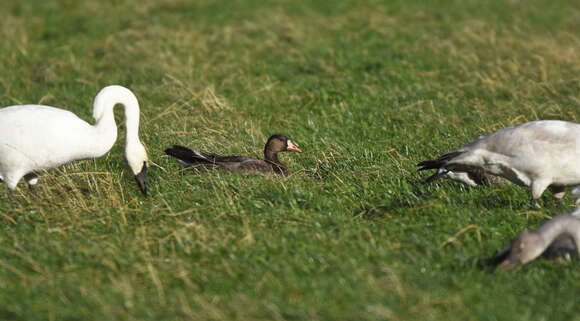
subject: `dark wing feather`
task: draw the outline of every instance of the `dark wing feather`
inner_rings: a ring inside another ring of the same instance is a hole
[[[212,155],[214,156],[213,160],[218,163],[223,162],[223,163],[238,162],[242,162],[258,160],[253,158],[241,156],[222,156]]]
[[[213,165],[219,164],[223,165],[227,167],[225,163],[234,163],[257,162],[264,162],[258,159],[242,156],[221,156],[200,151],[193,150],[186,147],[175,145],[165,150],[165,153],[180,160],[185,163],[190,164],[202,163],[215,164]],[[239,164],[233,164],[239,167]]]
[[[165,150],[166,154],[176,158],[184,163],[189,164],[207,163],[212,164],[214,163],[213,159],[217,156],[205,153],[196,151],[179,145],[174,145],[174,146]]]
[[[240,156],[221,156],[193,150],[179,145],[174,145],[174,146],[165,150],[166,154],[176,158],[183,163],[188,165],[216,166],[222,169],[232,171],[250,171],[267,173],[269,172],[273,172],[278,174],[287,175],[288,171],[283,165],[248,157]]]
[[[457,151],[449,153],[448,153],[441,156],[437,159],[433,160],[429,160],[423,161],[416,165],[421,167],[417,170],[419,171],[431,169],[438,169],[444,166],[447,162],[460,155],[465,152],[461,151]]]
[[[274,173],[279,174],[285,176],[291,172],[287,169],[284,165],[262,160],[250,159],[250,160],[240,163],[238,169],[242,171],[250,171],[266,173]]]

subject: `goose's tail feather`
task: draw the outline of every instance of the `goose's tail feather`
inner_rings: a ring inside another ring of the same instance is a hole
[[[177,158],[181,163],[185,165],[202,164],[215,164],[215,156],[213,155],[197,151],[179,145],[175,145],[170,148],[168,148],[164,151],[168,155]]]
[[[447,162],[463,153],[465,153],[461,151],[457,151],[449,153],[443,155],[437,159],[433,160],[429,160],[423,161],[416,165],[421,167],[417,170],[419,171],[431,169],[439,169],[443,167]],[[439,177],[434,177],[430,180],[434,180],[438,178]],[[437,173],[435,176],[439,175],[441,173]]]

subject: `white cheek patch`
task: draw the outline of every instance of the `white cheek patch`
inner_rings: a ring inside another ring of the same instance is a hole
[[[289,151],[297,152],[301,152],[300,148],[297,147],[291,140],[287,140],[287,148],[285,148]]]

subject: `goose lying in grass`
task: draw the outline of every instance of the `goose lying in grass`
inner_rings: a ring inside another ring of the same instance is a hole
[[[183,164],[187,166],[199,166],[207,168],[218,168],[223,170],[232,171],[252,172],[273,173],[283,175],[287,175],[291,172],[278,158],[278,153],[287,151],[294,152],[302,152],[292,141],[285,136],[280,134],[275,134],[270,137],[265,145],[264,154],[265,159],[263,160],[242,156],[220,156],[204,152],[197,151],[181,146],[176,145],[165,150],[166,154],[176,158]]]
[[[511,245],[490,259],[490,263],[495,264],[500,264],[500,267],[505,270],[511,270],[517,267],[525,264],[541,256],[548,258],[552,258],[564,254],[580,255],[580,219],[578,211],[570,215],[559,215],[548,221],[536,230],[530,231],[524,231],[517,236]]]
[[[537,201],[548,186],[553,191],[556,198],[561,199],[564,195],[564,187],[580,185],[580,125],[570,122],[554,120],[540,120],[526,123],[506,128],[479,138],[461,147],[457,151],[445,154],[434,160],[423,161],[418,164],[420,170],[437,169],[440,177],[450,171],[456,173],[477,171],[502,177],[518,185],[529,187],[531,191],[531,204],[533,208],[539,208]],[[437,179],[437,173],[433,179]]]
[[[125,109],[125,119],[126,135],[125,156],[142,192],[147,194],[147,154],[138,136],[139,122],[139,105],[136,97],[129,89],[119,86],[109,86],[102,89],[94,99],[93,116],[96,121],[96,125],[91,125],[67,110],[41,105],[31,105],[11,106],[0,109],[0,177],[10,190],[14,190],[23,176],[29,185],[36,184],[37,178],[34,172],[53,168],[76,160],[101,157],[111,149],[117,138],[117,129],[112,108],[117,104],[122,104]]]

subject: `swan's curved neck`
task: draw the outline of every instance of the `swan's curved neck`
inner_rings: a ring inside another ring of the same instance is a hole
[[[141,144],[138,136],[139,128],[139,115],[140,113],[138,101],[134,94],[126,88],[119,86],[109,86],[102,89],[97,95],[94,102],[93,115],[96,121],[96,127],[98,134],[99,145],[108,151],[114,143],[117,137],[117,130],[114,116],[113,109],[116,104],[121,104],[124,106],[125,116],[126,138],[126,147],[133,144]]]

